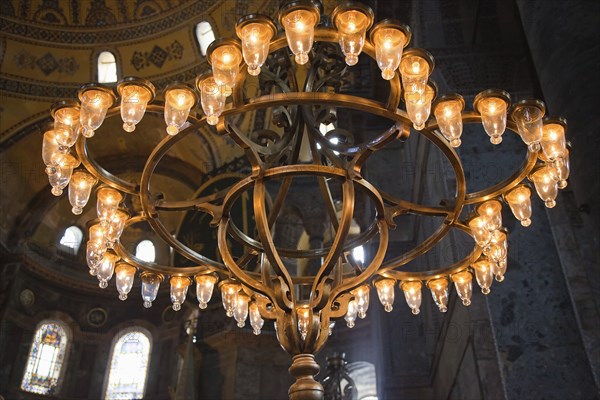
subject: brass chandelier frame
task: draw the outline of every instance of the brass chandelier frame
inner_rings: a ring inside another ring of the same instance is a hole
[[[412,122],[407,112],[399,108],[403,93],[399,73],[389,80],[389,94],[385,102],[325,90],[329,79],[319,75],[317,58],[313,58],[303,89],[299,88],[292,66],[288,66],[287,82],[279,81],[279,93],[270,93],[251,98],[244,97],[245,65],[243,61],[231,97],[215,128],[217,135],[228,136],[242,149],[251,167],[251,173],[226,190],[199,198],[175,201],[158,198],[151,188],[153,174],[163,158],[175,145],[208,125],[206,118],[192,108],[185,127],[177,135],[165,137],[152,152],[144,167],[139,184],[126,181],[107,171],[89,155],[86,137],[80,134],[75,146],[77,157],[86,170],[105,185],[140,199],[142,212],[128,219],[124,229],[144,221],[173,249],[197,265],[188,267],[155,264],[138,259],[117,240],[113,247],[118,257],[144,274],[155,273],[163,279],[168,276],[188,277],[191,281],[198,276],[213,274],[225,282],[236,282],[258,308],[263,319],[275,320],[277,337],[282,347],[294,358],[290,373],[297,379],[288,392],[293,399],[320,399],[323,395],[323,387],[313,379],[319,369],[313,357],[325,344],[332,322],[345,316],[351,301],[356,299],[356,290],[373,280],[390,279],[399,282],[430,282],[444,278],[452,282],[452,276],[471,269],[474,263],[484,257],[484,249],[475,242],[471,252],[456,263],[425,271],[407,272],[402,267],[429,251],[455,228],[472,236],[472,229],[462,216],[468,206],[475,206],[493,199],[502,201],[505,195],[526,180],[538,166],[538,157],[544,161],[542,152],[528,151],[521,165],[508,177],[482,190],[469,193],[461,159],[442,134],[436,118],[429,118],[424,129],[411,131]],[[456,179],[456,192],[453,199],[446,199],[438,206],[419,204],[396,197],[377,188],[363,177],[364,165],[371,155],[397,140],[405,140],[413,133],[421,135],[436,147],[449,162]],[[273,228],[294,179],[300,176],[316,176],[335,235],[331,244],[319,249],[303,250],[277,247],[273,241]],[[391,121],[391,126],[369,142],[357,144],[333,144],[317,129],[324,116],[315,116],[316,108],[320,111],[341,108],[368,113]],[[211,259],[191,249],[170,233],[160,219],[159,213],[191,210],[208,214],[212,217],[211,225],[217,230],[218,246],[223,262]],[[395,218],[407,214],[443,217],[443,221],[427,239],[399,256],[384,261],[387,250],[390,228],[396,228]],[[279,107],[286,109],[284,134],[267,147],[250,139],[251,135],[236,124],[236,116]],[[240,195],[252,191],[257,237],[249,237],[231,220],[231,211]],[[355,236],[348,236],[355,210],[355,193],[362,191],[370,201],[375,216],[367,229]],[[292,276],[281,257],[300,259],[323,259],[315,276]],[[378,238],[377,247],[366,266],[359,265],[348,255],[352,249]],[[317,25],[313,40],[324,45],[338,43],[338,30]],[[341,181],[341,215],[337,211],[328,183],[330,179]],[[286,34],[281,32],[269,42],[269,55],[287,48]],[[266,208],[267,182],[280,179],[280,189],[270,207]],[[463,124],[482,124],[482,115],[476,111],[463,111],[460,117]],[[305,163],[298,161],[303,138],[309,142],[313,162]],[[229,237],[245,247],[244,255],[236,258],[228,246]],[[366,38],[362,52],[376,60],[375,44]],[[145,113],[163,115],[162,102],[150,102]],[[152,84],[146,80],[129,78],[123,82],[144,85],[155,95]],[[509,117],[506,128],[519,136],[518,124]],[[122,106],[117,105],[108,109],[107,118],[118,116]],[[300,299],[298,286],[310,287],[310,297]],[[309,316],[300,321],[299,309],[305,310]],[[251,270],[250,265],[255,265],[259,259],[260,272]],[[303,335],[298,328],[300,322],[307,324]],[[215,43],[206,55],[210,59]],[[423,49],[407,50],[423,54]],[[494,91],[499,97],[504,92]],[[282,154],[287,156],[283,165]]]

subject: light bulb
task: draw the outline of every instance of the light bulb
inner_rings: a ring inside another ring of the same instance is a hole
[[[505,91],[490,89],[480,93],[475,97],[474,104],[474,109],[480,113],[482,120],[483,127],[490,138],[490,142],[495,145],[502,142],[502,136],[505,131],[507,122],[507,110],[510,103],[510,95]]]
[[[553,208],[556,204],[555,200],[558,193],[558,186],[555,173],[551,165],[546,165],[533,172],[530,176],[530,180],[533,182],[539,197],[543,200],[547,208]]]
[[[226,88],[232,89],[235,85],[241,63],[243,58],[239,43],[232,40],[233,41],[213,42],[209,48],[208,52],[211,63],[214,81],[221,87],[223,93],[229,95],[231,90],[223,90]]]
[[[247,65],[248,73],[253,76],[259,75],[263,64],[266,60],[269,53],[269,48],[270,42],[276,31],[276,27],[269,17],[261,15],[252,15],[247,17],[243,17],[236,25],[236,33],[242,42],[242,52],[244,60]]]
[[[365,40],[366,32],[372,24],[373,20],[373,11],[368,7],[356,3],[352,4],[343,4],[335,8],[332,14],[332,20],[334,25],[338,32],[338,40],[342,51],[345,56],[346,64],[350,66],[356,65],[363,48]]]
[[[96,224],[92,225],[91,225],[88,230],[89,234],[89,240],[105,246],[106,248],[106,244],[105,235],[106,227],[99,223]]]
[[[160,284],[163,279],[161,275],[149,272],[143,272],[140,276],[142,282],[141,291],[141,295],[144,302],[143,304],[145,308],[149,308],[152,306],[152,302],[156,299],[160,285]]]
[[[540,142],[543,137],[543,118],[545,111],[545,106],[542,102],[535,100],[525,100],[515,104],[511,117],[517,125],[518,131],[524,143],[528,145],[528,150],[531,152],[537,152],[540,148]]]
[[[486,295],[490,293],[490,288],[492,284],[493,280],[494,262],[486,259],[481,259],[472,265],[473,270],[474,270],[477,282],[481,289],[482,293]]]
[[[79,134],[80,106],[74,102],[66,102],[62,101],[54,105],[51,110],[51,114],[54,119],[54,131],[56,135],[56,140],[59,145],[59,152],[66,153],[75,144]]]
[[[170,135],[176,135],[185,124],[187,121],[191,108],[195,106],[197,99],[195,94],[192,89],[184,85],[174,85],[165,89],[165,95],[164,118],[167,125],[166,131]]]
[[[63,153],[60,152],[58,143],[56,140],[56,134],[54,130],[50,130],[45,132],[43,136],[42,149],[42,157],[43,161],[47,168],[46,168],[45,172],[49,175],[53,174],[57,172],[60,159],[63,157]]]
[[[563,155],[552,162],[552,166],[555,176],[558,180],[557,185],[559,189],[563,189],[567,187],[567,180],[569,176],[570,171],[569,158],[569,154],[568,149]]]
[[[86,244],[86,260],[89,270],[93,271],[92,275],[96,275],[98,266],[102,260],[107,248],[102,242],[92,241],[94,240],[88,240]]]
[[[249,308],[249,313],[250,323],[253,330],[254,335],[259,335],[264,324],[264,319],[261,317],[258,305],[254,302],[251,302]]]
[[[221,288],[222,303],[228,317],[232,317],[234,314],[233,307],[234,309],[236,298],[238,293],[241,289],[240,285],[236,283],[226,282],[226,281],[221,283],[220,290]]]
[[[471,230],[472,235],[475,241],[479,247],[484,248],[489,242],[491,238],[491,233],[487,226],[487,218],[480,216],[468,220],[468,225]]]
[[[369,301],[370,287],[367,283],[349,292],[354,295],[356,300],[358,316],[359,318],[364,319],[369,306]]]
[[[352,300],[348,302],[347,311],[344,318],[347,324],[348,328],[352,328],[355,326],[355,322],[357,317],[357,313],[358,313],[356,300]]]
[[[400,284],[401,289],[403,290],[406,301],[412,312],[415,315],[419,314],[422,300],[422,293],[421,291],[422,287],[422,283],[419,281],[405,281]]]
[[[522,226],[527,227],[531,224],[531,220],[532,210],[530,197],[531,195],[531,191],[529,187],[525,185],[519,185],[505,195],[505,199],[509,205],[514,216],[520,221]]]
[[[496,200],[489,200],[480,204],[477,208],[477,212],[484,221],[485,223],[485,227],[490,231],[494,231],[498,229],[502,226],[502,205],[500,201]]]
[[[435,303],[438,307],[441,312],[447,312],[448,292],[448,280],[445,278],[440,278],[428,282],[427,285],[430,290]]]
[[[429,82],[425,90],[425,94],[423,95],[416,93],[411,93],[405,92],[404,95],[407,113],[409,118],[413,124],[414,129],[419,130],[423,129],[430,115],[432,102],[436,96],[437,92],[437,88],[434,82]]]
[[[284,28],[288,45],[290,49],[295,56],[296,63],[303,65],[307,63],[309,59],[308,54],[313,46],[314,36],[314,29],[319,22],[320,18],[318,7],[312,7],[312,5],[308,5],[307,8],[296,8],[288,12],[283,11],[280,17],[280,23]]]
[[[386,312],[391,312],[393,309],[393,305],[395,293],[394,294],[395,280],[393,279],[381,279],[375,282],[375,286],[377,290],[378,297]]]
[[[498,262],[493,264],[492,267],[492,272],[495,277],[496,281],[501,282],[504,280],[504,276],[506,272],[507,268],[507,257],[504,257],[503,259]]]
[[[471,304],[472,288],[472,275],[467,269],[458,273],[452,275],[452,281],[454,282],[457,293],[462,301],[464,306],[468,306]]]
[[[508,246],[507,237],[506,233],[501,230],[497,230],[492,233],[490,244],[484,249],[484,253],[487,257],[489,259],[494,262],[498,262],[506,257],[508,250]]]
[[[117,209],[111,216],[106,227],[105,234],[105,238],[107,241],[107,245],[110,249],[113,247],[115,242],[119,240],[125,226],[126,222],[129,218],[129,213],[126,211],[121,209]]]
[[[233,315],[236,321],[239,328],[243,328],[248,315],[250,298],[244,293],[241,292],[236,295],[235,303],[233,309]]]
[[[55,196],[59,196],[63,193],[63,189],[68,185],[72,176],[73,169],[79,165],[79,161],[74,157],[69,154],[65,154],[57,160],[57,164],[53,169],[53,173],[49,174],[48,177],[49,182],[52,187],[51,193]]]
[[[217,125],[220,116],[224,109],[225,101],[225,96],[221,91],[220,87],[210,75],[205,77],[201,77],[197,79],[196,84],[201,94],[201,102],[202,108],[206,116],[208,125]]]
[[[136,271],[137,271],[135,267],[125,262],[121,262],[116,265],[115,269],[116,279],[116,285],[119,295],[119,300],[126,300],[127,296],[131,289],[133,284]]]
[[[107,250],[104,254],[101,261],[97,267],[97,277],[99,281],[99,286],[104,289],[108,286],[108,281],[112,278],[116,262],[119,260],[119,256],[115,254],[112,250]]]
[[[116,98],[110,89],[104,87],[93,85],[90,86],[86,85],[79,92],[79,99],[81,103],[80,114],[80,123],[83,129],[82,135],[87,138],[91,138],[95,132],[102,124],[108,110],[113,104]]]
[[[433,67],[433,58],[427,51],[420,49],[415,48],[405,51],[401,61],[399,69],[401,74],[403,89],[406,97],[410,98],[414,102],[419,101],[423,101],[426,93],[428,77]]]
[[[72,207],[72,213],[76,215],[80,215],[88,201],[93,187],[96,184],[97,180],[94,176],[84,171],[77,171],[72,174],[68,192],[69,197],[69,201]]]
[[[298,330],[301,336],[302,340],[306,339],[311,320],[311,311],[309,307],[305,305],[296,307]]]
[[[563,156],[567,150],[566,147],[565,133],[566,121],[562,119],[549,119],[543,126],[543,133],[541,141],[541,146],[544,154],[551,162]]]
[[[388,21],[382,21],[374,26],[370,34],[370,38],[375,47],[376,53],[376,60],[381,71],[381,76],[386,80],[391,80],[395,75],[395,71],[400,64],[404,47],[409,43],[411,34],[408,26],[392,24]]]
[[[187,277],[183,276],[172,276],[169,281],[170,285],[170,296],[172,304],[172,309],[175,311],[179,311],[186,298],[187,293],[189,285],[191,284],[191,280]]]
[[[126,78],[118,85],[117,89],[121,98],[121,115],[123,122],[123,129],[127,132],[133,132],[136,126],[144,116],[147,105],[154,97],[155,90],[153,85],[148,81],[135,78]]]
[[[465,104],[462,96],[456,94],[454,95],[445,96],[437,100],[434,109],[434,114],[442,134],[450,143],[451,147],[459,147],[461,143],[460,138],[462,134],[463,126],[462,118],[461,114]]]
[[[213,292],[214,286],[218,279],[215,275],[211,274],[207,274],[203,275],[196,275],[195,277],[197,298],[199,303],[199,309],[206,309],[207,305],[211,298]]]
[[[97,211],[97,215],[100,220],[102,225],[107,226],[109,223],[114,213],[117,211],[119,203],[123,200],[123,197],[119,191],[110,187],[104,186],[98,189],[96,194],[97,198],[97,202],[96,207]]]

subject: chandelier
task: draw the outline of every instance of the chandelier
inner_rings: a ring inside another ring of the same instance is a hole
[[[569,148],[565,140],[566,120],[545,117],[545,105],[539,100],[524,100],[512,105],[510,95],[503,90],[487,90],[475,95],[472,111],[465,110],[465,99],[457,94],[439,96],[436,84],[429,79],[435,59],[424,49],[406,48],[412,36],[409,27],[389,18],[373,25],[373,10],[359,3],[349,2],[337,6],[331,16],[331,27],[319,25],[321,14],[319,4],[311,1],[291,1],[280,7],[278,21],[281,31],[267,15],[246,15],[236,24],[237,39],[216,40],[206,53],[213,72],[197,77],[194,87],[175,83],[165,88],[162,102],[155,101],[156,91],[151,81],[130,77],[121,80],[115,89],[93,83],[81,87],[77,100],[63,101],[52,106],[53,127],[43,135],[43,158],[53,194],[59,196],[66,187],[74,215],[81,214],[95,187],[97,219],[90,221],[86,257],[91,276],[97,276],[103,289],[114,274],[120,300],[125,300],[138,273],[145,307],[151,307],[160,285],[169,284],[173,309],[179,310],[186,299],[189,286],[195,283],[200,309],[205,309],[217,284],[226,313],[243,327],[248,317],[255,334],[259,334],[265,320],[273,320],[279,344],[294,358],[289,372],[297,380],[288,390],[291,399],[322,399],[324,389],[313,377],[320,371],[313,355],[324,346],[336,320],[344,319],[349,328],[366,315],[372,284],[385,310],[391,312],[397,284],[413,314],[419,314],[423,291],[429,291],[440,311],[445,313],[452,283],[465,307],[471,303],[473,277],[485,295],[495,279],[502,282],[507,268],[507,232],[502,223],[502,211],[506,204],[525,228],[531,224],[533,187],[547,207],[554,207],[558,189],[564,189],[569,172]],[[243,151],[252,171],[228,189],[198,198],[175,200],[152,191],[152,176],[170,148],[209,125],[214,135],[228,136]],[[369,156],[397,141],[404,141],[411,135],[423,135],[448,161],[457,182],[454,197],[434,206],[414,203],[382,191],[363,177],[363,168]],[[167,133],[148,158],[138,183],[126,181],[104,169],[90,155],[86,145],[106,118],[122,118],[124,131],[133,133],[146,112],[164,116]],[[500,145],[505,129],[519,136],[528,148],[524,162],[511,176],[477,192],[468,192],[463,165],[457,153],[464,124],[482,124],[492,144]],[[294,180],[304,177],[317,181],[329,219],[323,223],[332,235],[320,248],[300,249],[275,245],[273,229]],[[217,235],[219,259],[211,259],[183,243],[160,220],[165,213],[191,210],[208,215]],[[123,231],[143,221],[175,251],[192,262],[193,266],[161,265],[136,258],[119,240]],[[340,92],[339,78],[358,63],[360,53],[375,60],[390,88],[385,103]],[[427,239],[397,257],[386,257],[389,228],[395,228],[397,217],[410,214],[443,218],[443,222]],[[453,264],[425,271],[412,272],[403,267],[426,253],[455,229],[473,237],[473,251]],[[391,120],[391,126],[376,137],[356,144],[351,133],[339,128],[323,134],[318,128],[335,120],[338,107]],[[256,231],[249,233],[236,224],[231,214],[241,196],[250,196]],[[256,132],[240,123],[245,114],[270,109],[273,129]],[[350,230],[358,212],[355,201],[359,193],[368,200],[371,222],[359,233]],[[350,256],[353,249],[369,244],[373,254],[364,265]],[[301,275],[290,266],[290,260],[304,260],[317,266]],[[245,87],[250,79],[268,80],[251,97]],[[135,198],[141,205],[141,213],[125,208],[126,200]],[[268,185],[275,180],[279,183],[271,201]],[[234,254],[231,242],[243,247],[242,254]]]

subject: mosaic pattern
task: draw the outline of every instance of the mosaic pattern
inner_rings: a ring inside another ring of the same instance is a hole
[[[110,365],[110,369],[108,382],[106,390],[105,399],[109,400],[118,399],[139,399],[143,398],[149,361],[150,351],[150,340],[145,334],[139,331],[132,331],[126,333],[119,338],[115,344]]]
[[[67,336],[65,331],[59,324],[53,323],[47,323],[40,326],[36,332],[29,355],[25,372],[21,385],[21,389],[28,392],[47,395],[56,394],[58,389],[58,383],[67,345]]]
[[[183,55],[183,46],[177,41],[175,41],[164,49],[156,45],[153,48],[150,52],[134,52],[131,61],[131,63],[137,71],[145,68],[151,65],[162,68],[166,61],[181,59]]]
[[[38,57],[26,51],[21,51],[14,56],[13,60],[16,67],[20,69],[39,69],[47,76],[54,72],[57,72],[61,74],[73,75],[78,71],[79,66],[74,57],[56,58],[49,52],[40,57]]]

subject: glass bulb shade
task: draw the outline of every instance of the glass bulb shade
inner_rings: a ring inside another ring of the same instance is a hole
[[[417,55],[405,55],[402,59],[399,67],[401,75],[403,88],[406,96],[423,98],[427,87],[427,82],[430,71],[429,70],[429,63],[424,58]]]
[[[436,95],[436,89],[431,85],[427,85],[424,96],[418,93],[414,93],[404,92],[404,97],[408,116],[416,130],[422,130],[430,116],[432,102]]]
[[[457,293],[465,306],[469,306],[471,304],[472,290],[472,275],[467,269],[458,273],[452,275],[452,281],[454,282]]]
[[[258,305],[256,303],[252,302],[249,307],[249,315],[251,327],[253,328],[253,332],[255,335],[259,335],[264,324],[264,319],[261,317]]]
[[[400,286],[403,291],[406,301],[408,305],[411,309],[413,314],[415,315],[419,314],[422,300],[422,283],[419,281],[408,281],[400,283]]]
[[[106,289],[108,281],[112,278],[114,271],[115,265],[119,258],[114,252],[110,251],[106,251],[103,256],[101,261],[97,267],[97,277],[100,282],[99,286]]]
[[[445,278],[440,278],[428,282],[428,286],[431,292],[434,301],[438,307],[441,312],[447,312],[448,292],[448,280]]]
[[[225,96],[221,91],[220,87],[212,77],[208,77],[199,82],[199,87],[201,94],[201,103],[203,110],[206,115],[208,124],[213,125],[217,125],[220,116],[224,109],[225,101]]]
[[[309,307],[304,305],[296,308],[297,317],[298,321],[298,330],[301,336],[302,340],[306,339],[311,320],[311,311]]]
[[[140,122],[144,115],[148,102],[152,100],[153,95],[151,91],[143,86],[131,83],[118,86],[118,90],[121,97],[121,107],[120,111],[123,122],[123,129],[128,132],[131,132],[135,130],[135,126]]]
[[[102,260],[107,249],[103,242],[99,242],[91,240],[88,240],[86,244],[86,261],[89,268],[95,270],[98,266]]]
[[[564,189],[567,185],[567,180],[569,176],[570,171],[569,158],[569,154],[567,150],[564,155],[558,158],[552,163],[552,167],[554,171],[555,177],[559,180],[557,185],[559,189]]]
[[[391,312],[393,308],[394,298],[395,294],[394,291],[396,283],[394,279],[382,279],[375,282],[375,286],[377,290],[378,297],[386,312]]]
[[[471,232],[474,239],[478,246],[484,248],[489,242],[491,238],[491,233],[487,226],[487,219],[481,216],[479,216],[469,220],[467,225],[471,228]]]
[[[242,293],[238,293],[236,297],[235,302],[233,309],[233,314],[234,318],[237,322],[238,327],[243,328],[248,315],[250,298],[246,295]]]
[[[366,33],[371,24],[370,18],[364,12],[357,10],[348,10],[335,15],[334,20],[334,24],[338,31],[338,38],[341,49],[346,57],[345,61],[350,66],[355,65],[358,61],[358,57],[362,51],[364,45]]]
[[[295,57],[296,62],[301,65],[308,63],[308,54],[313,46],[314,38],[314,29],[319,21],[319,15],[312,10],[296,9],[282,16],[281,21],[284,28],[288,45]]]
[[[243,26],[240,33],[240,38],[242,42],[242,52],[244,60],[247,65],[248,73],[253,76],[259,75],[262,66],[266,60],[269,53],[270,42],[275,33],[273,29],[269,24],[258,22],[254,22]]]
[[[109,247],[113,243],[119,240],[125,226],[126,222],[129,218],[129,215],[126,211],[117,209],[111,216],[108,222],[105,233],[105,238],[109,243]]]
[[[171,301],[173,305],[172,307],[174,311],[179,311],[186,298],[188,288],[191,282],[188,277],[180,276],[172,276],[169,281],[170,285],[170,295]]]
[[[156,299],[162,278],[160,275],[153,273],[147,272],[145,272],[140,275],[142,283],[141,288],[141,295],[144,302],[144,308],[151,308],[152,302]]]
[[[117,211],[119,203],[123,200],[122,194],[117,190],[110,187],[102,187],[98,189],[96,196],[97,196],[97,206],[96,204],[98,218],[100,219],[102,223],[108,223],[112,217],[113,214]]]
[[[461,142],[460,138],[462,134],[463,124],[461,114],[464,104],[463,102],[456,100],[443,100],[438,103],[434,109],[434,113],[441,132],[445,138],[449,141],[452,147],[456,147],[460,146]]]
[[[387,80],[391,80],[395,76],[395,71],[400,64],[404,47],[407,45],[408,41],[407,35],[402,30],[390,27],[375,30],[371,38],[376,50],[376,60],[382,72],[382,77]]]
[[[524,143],[528,145],[530,151],[539,151],[539,143],[543,137],[543,123],[544,109],[533,105],[519,105],[514,110],[511,117],[515,121],[520,135]]]
[[[63,189],[69,184],[73,171],[73,167],[71,163],[65,161],[66,158],[71,156],[67,154],[58,161],[58,165],[53,169],[54,172],[48,175],[49,182],[52,187],[51,193],[56,196],[60,196],[63,192]]]
[[[480,287],[483,294],[489,294],[491,285],[493,281],[493,273],[495,266],[493,261],[483,259],[483,260],[478,261],[472,265],[473,270],[474,270],[477,282]]]
[[[351,292],[355,297],[356,302],[357,306],[357,310],[359,318],[364,319],[369,306],[370,290],[370,286],[367,284],[365,284],[351,291]]]
[[[165,91],[165,99],[164,118],[167,125],[167,133],[171,135],[177,134],[187,121],[191,109],[196,103],[196,98],[192,90],[184,87],[174,87]]]
[[[96,184],[97,180],[94,176],[84,171],[76,171],[72,176],[69,185],[68,193],[69,201],[72,207],[73,214],[77,215],[81,214],[90,197],[92,188]]]
[[[68,149],[75,144],[79,133],[79,124],[80,116],[79,107],[64,107],[57,109],[53,112],[54,120],[54,129],[56,136],[56,142],[60,145],[63,152],[68,151]]]
[[[204,275],[199,275],[195,276],[196,288],[196,293],[200,308],[205,309],[212,296],[214,286],[218,280],[217,277],[211,274]]]
[[[542,150],[547,158],[551,161],[553,161],[559,157],[563,156],[567,150],[566,151],[565,129],[563,125],[556,123],[550,123],[543,125],[543,135],[541,141]]]
[[[88,138],[94,136],[94,131],[101,126],[105,118],[107,112],[114,102],[113,94],[105,90],[93,89],[89,89],[79,93],[79,98],[81,102],[80,115],[80,123],[84,130],[83,135]]]
[[[358,312],[356,300],[352,300],[348,302],[347,311],[344,318],[347,324],[348,328],[353,328],[355,325],[355,320],[356,322]]]
[[[505,199],[509,205],[513,214],[517,220],[519,220],[523,226],[528,227],[531,223],[532,208],[531,205],[531,189],[525,185],[519,185],[505,195]]]
[[[498,282],[502,282],[507,269],[507,259],[505,256],[505,258],[498,262],[493,264],[492,272]]]
[[[59,149],[60,145],[58,143],[56,139],[56,133],[53,129],[45,132],[43,136],[42,149],[42,157],[43,161],[46,166],[57,166],[60,160],[63,155]],[[46,172],[51,172],[48,168]]]
[[[547,165],[538,169],[530,175],[530,178],[533,182],[539,197],[545,202],[546,207],[551,208],[555,206],[555,200],[558,193],[558,184],[556,178],[555,172],[550,165]]]
[[[133,265],[123,262],[117,264],[115,268],[116,280],[116,284],[117,290],[119,294],[119,299],[125,300],[133,285],[135,274],[137,270]]]
[[[494,262],[498,262],[506,257],[508,250],[508,246],[507,237],[506,233],[501,230],[497,230],[492,233],[490,244],[484,250],[485,255]]]
[[[235,86],[237,77],[239,72],[240,63],[242,62],[242,53],[237,46],[230,44],[223,44],[215,48],[210,55],[214,81],[219,85],[232,88]]]
[[[106,248],[106,244],[105,235],[106,227],[99,223],[98,223],[91,226],[90,227],[88,231],[89,233],[89,241],[92,241],[105,246]]]
[[[224,283],[220,286],[223,306],[225,310],[228,317],[233,317],[233,310],[238,292],[241,290],[241,286],[236,283]]]
[[[477,208],[477,213],[484,219],[486,228],[491,231],[494,231],[498,229],[502,226],[502,203],[497,200],[489,200],[480,204]]]
[[[476,104],[477,110],[481,115],[483,127],[490,138],[490,141],[494,144],[499,144],[502,140],[502,136],[505,131],[507,123],[507,113],[508,103],[502,98],[490,96],[482,99]]]

